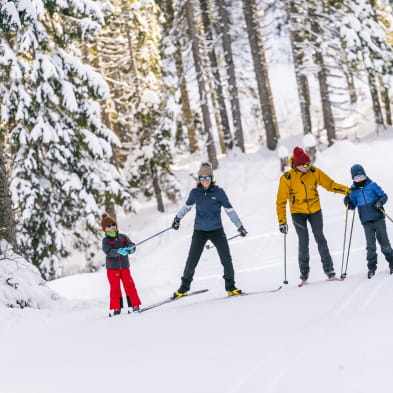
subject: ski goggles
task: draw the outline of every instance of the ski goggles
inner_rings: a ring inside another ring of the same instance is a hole
[[[106,228],[109,228],[117,226],[116,225],[116,223],[114,223],[106,225]]]
[[[213,178],[209,175],[207,176],[199,176],[199,181],[207,180],[211,180]]]
[[[311,162],[308,163],[301,165],[305,168],[311,167]]]
[[[359,174],[361,175],[357,175],[353,177],[353,181],[354,180],[360,179],[365,177],[365,175],[363,174]]]

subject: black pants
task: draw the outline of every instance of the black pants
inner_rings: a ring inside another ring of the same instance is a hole
[[[323,233],[323,219],[321,210],[311,214],[306,214],[296,213],[292,214],[292,220],[298,236],[298,259],[300,271],[302,277],[308,277],[310,268],[309,265],[309,235],[307,225],[307,221],[310,223],[313,234],[318,246],[318,248],[322,263],[324,272],[327,274],[334,271],[333,262],[329,250],[326,239]]]
[[[377,262],[376,241],[377,240],[386,259],[389,263],[393,263],[393,251],[388,238],[386,227],[385,218],[380,219],[376,220],[363,224],[364,229],[366,238],[367,248],[367,265],[369,270],[376,270],[377,266]]]
[[[183,293],[188,291],[192,282],[196,267],[198,263],[206,242],[209,240],[213,243],[217,250],[222,264],[224,268],[224,273],[225,287],[227,291],[235,290],[234,271],[226,234],[222,228],[221,229],[210,231],[206,231],[194,230],[191,244],[182,279],[182,283],[178,291]]]

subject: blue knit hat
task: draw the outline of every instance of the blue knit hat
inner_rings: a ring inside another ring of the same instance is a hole
[[[352,179],[359,177],[366,176],[367,176],[365,171],[363,167],[359,164],[356,164],[351,167],[351,173]]]

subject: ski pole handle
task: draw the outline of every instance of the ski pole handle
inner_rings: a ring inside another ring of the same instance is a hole
[[[242,235],[240,234],[236,234],[238,235],[235,235],[227,239],[227,241],[229,241]],[[209,244],[205,246],[207,250],[208,249],[215,248],[215,246],[213,245],[209,245]]]
[[[151,239],[160,235],[169,230],[174,229],[171,227],[173,226],[169,227],[149,237],[137,243],[136,246],[138,246],[143,243]]]

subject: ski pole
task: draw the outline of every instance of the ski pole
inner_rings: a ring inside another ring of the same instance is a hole
[[[236,234],[238,235],[235,235],[227,239],[227,241],[229,241],[242,235],[240,234]],[[207,244],[205,247],[207,248],[205,249],[209,249],[216,248],[214,247],[216,246],[212,245]]]
[[[393,222],[393,219],[382,209],[378,209],[392,222]]]
[[[169,227],[149,237],[137,243],[136,246],[138,246],[143,243],[153,238],[158,236],[167,231],[173,229],[172,227],[173,226]]]
[[[343,279],[345,278],[343,274],[344,264],[345,252],[346,238],[347,228],[348,216],[349,204],[347,204],[346,207],[345,223],[344,232],[344,240],[343,244],[342,259],[341,272],[340,276],[342,280]]]
[[[351,244],[353,229],[355,213],[355,209],[353,212],[352,222],[351,224],[350,235],[348,245],[347,254],[345,270],[343,274],[342,275],[342,279],[346,278],[347,272],[348,263],[349,259],[349,256]]]
[[[283,283],[286,284],[288,284],[287,277],[287,271],[286,254],[286,237],[287,233],[284,233],[284,279]]]

